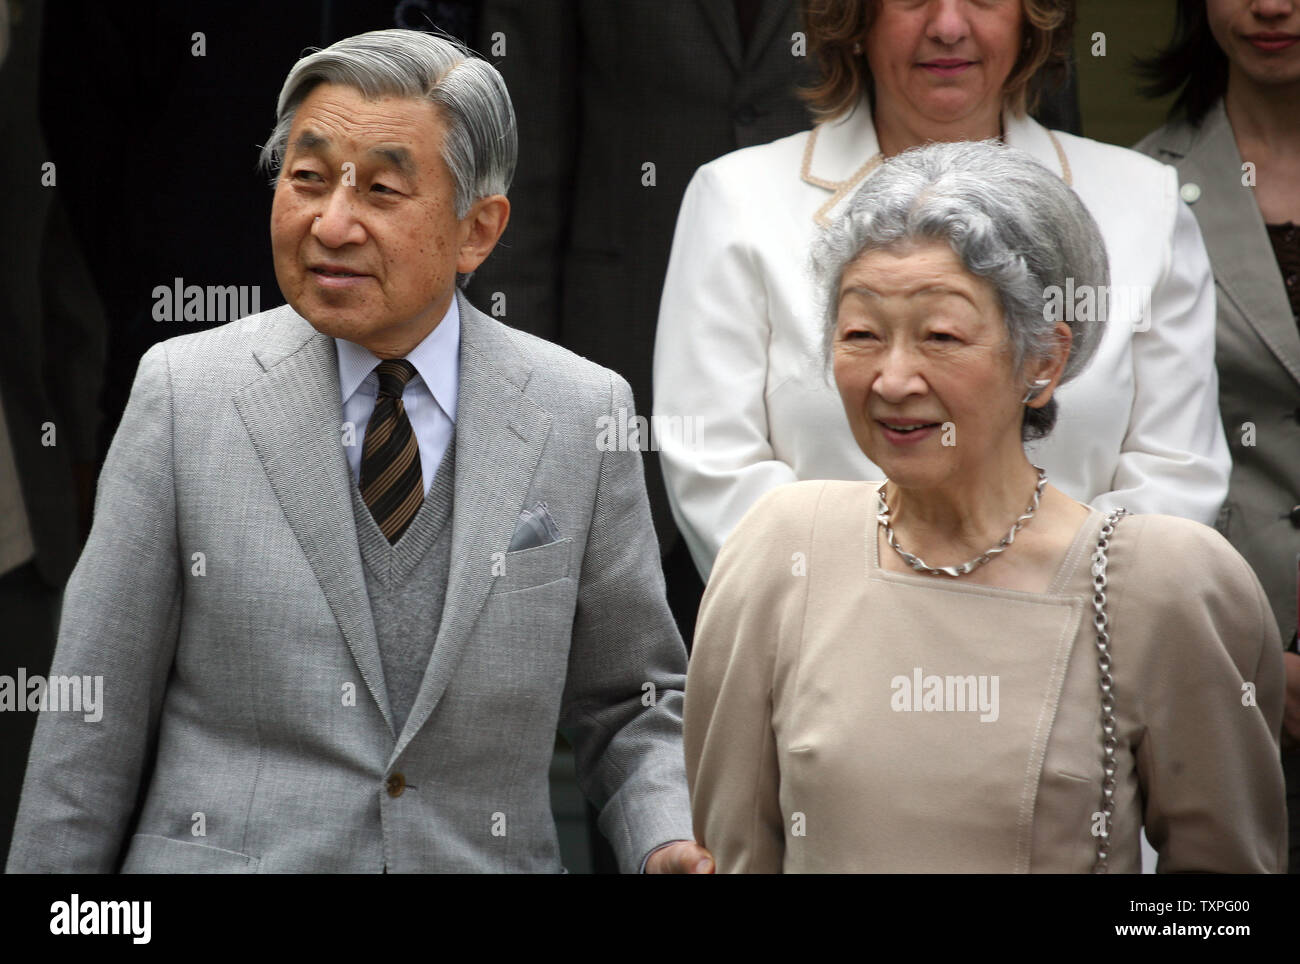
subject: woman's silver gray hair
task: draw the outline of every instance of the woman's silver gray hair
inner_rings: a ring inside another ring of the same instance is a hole
[[[261,153],[261,166],[277,176],[284,157],[296,110],[313,89],[321,83],[345,85],[361,92],[368,99],[395,97],[422,98],[437,106],[447,129],[442,154],[454,180],[456,217],[463,218],[475,200],[491,195],[508,193],[517,158],[516,120],[505,83],[496,69],[454,40],[414,30],[388,29],[352,36],[300,59],[292,68],[278,97],[276,126]]]
[[[887,161],[863,183],[842,215],[818,238],[813,253],[813,269],[824,300],[824,357],[830,356],[837,328],[840,286],[845,269],[860,256],[873,250],[897,250],[928,241],[946,241],[969,272],[988,281],[998,294],[1017,372],[1029,361],[1047,357],[1055,345],[1055,323],[1064,320],[1074,335],[1061,384],[1077,376],[1094,354],[1102,333],[1100,320],[1077,320],[1061,311],[1068,278],[1076,291],[1092,290],[1099,300],[1091,319],[1107,317],[1100,300],[1110,286],[1107,253],[1098,225],[1076,194],[1056,175],[1028,154],[993,141],[968,141],[915,147]],[[1022,437],[1026,441],[1047,436],[1056,422],[1056,398],[1039,408],[1026,408]]]

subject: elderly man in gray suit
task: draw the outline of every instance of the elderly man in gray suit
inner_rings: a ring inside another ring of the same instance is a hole
[[[685,652],[667,607],[637,446],[607,446],[609,422],[633,410],[629,386],[616,374],[479,314],[456,288],[491,252],[506,223],[517,140],[509,97],[496,70],[446,40],[399,29],[354,36],[299,61],[287,77],[264,161],[278,169],[271,221],[275,269],[287,306],[159,344],[146,353],[100,481],[93,532],[68,586],[52,675],[103,679],[102,719],[70,712],[41,713],[8,865],[10,871],[272,872],[561,871],[547,772],[558,725],[574,744],[580,780],[625,871],[711,871],[712,860],[692,839],[680,735]]]

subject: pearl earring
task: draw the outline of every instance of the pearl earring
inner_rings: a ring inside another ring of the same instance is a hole
[[[1022,404],[1026,404],[1043,390],[1050,383],[1050,379],[1045,378],[1036,380],[1032,383],[1032,387],[1028,390],[1022,400]]]

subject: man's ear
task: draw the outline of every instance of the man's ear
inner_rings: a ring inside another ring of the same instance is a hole
[[[481,198],[474,202],[464,218],[460,221],[460,245],[456,272],[469,275],[478,268],[494,248],[505,229],[509,219],[510,203],[504,195],[497,194]]]
[[[1052,352],[1046,357],[1027,367],[1027,380],[1031,382],[1046,379],[1049,383],[1025,403],[1032,408],[1040,408],[1046,405],[1053,395],[1058,385],[1068,360],[1073,337],[1071,328],[1064,322],[1058,321],[1055,326],[1056,341]]]

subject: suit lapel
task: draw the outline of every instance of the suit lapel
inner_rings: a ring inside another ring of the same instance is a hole
[[[1300,383],[1300,335],[1294,322],[1276,258],[1252,190],[1241,183],[1242,161],[1221,100],[1206,116],[1183,161],[1178,166],[1182,183],[1195,183],[1202,193],[1193,206],[1215,270],[1216,282],[1293,378]],[[1242,224],[1251,225],[1247,232],[1240,229]]]
[[[710,23],[733,71],[738,72],[742,69],[742,47],[739,26],[736,20],[734,5],[730,0],[697,0],[706,18]]]
[[[267,477],[344,636],[364,682],[391,729],[393,725],[357,540],[350,493],[351,476],[341,444],[341,399],[334,340],[314,329],[287,306],[260,317],[259,329],[275,324],[254,353],[266,373],[238,392],[234,399]]]
[[[808,184],[828,192],[825,202],[814,212],[813,219],[819,227],[825,228],[830,224],[838,209],[872,171],[882,163],[868,99],[864,96],[852,110],[842,117],[816,125],[809,134],[801,160],[800,179]]]
[[[748,45],[744,51],[744,61],[747,67],[754,67],[768,47],[774,34],[785,19],[790,5],[784,0],[764,0],[760,7]]]
[[[461,320],[459,396],[455,435],[456,471],[450,567],[442,619],[430,661],[407,722],[394,750],[394,761],[433,712],[446,689],[465,650],[492,583],[494,554],[506,552],[549,431],[550,415],[524,394],[532,363],[519,352],[508,329],[477,311],[458,291]]]

